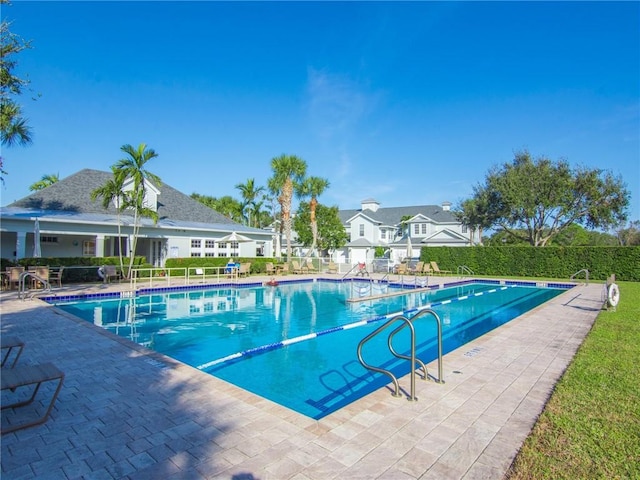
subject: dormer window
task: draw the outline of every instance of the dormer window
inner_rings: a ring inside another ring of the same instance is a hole
[[[143,207],[144,207],[157,212],[158,206],[158,197],[160,193],[159,189],[146,179],[144,183],[145,189],[145,195],[143,201]],[[127,179],[123,185],[123,192],[128,192],[132,191],[134,187],[134,183],[133,179]]]

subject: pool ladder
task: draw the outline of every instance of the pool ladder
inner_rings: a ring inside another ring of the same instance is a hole
[[[41,277],[33,272],[27,271],[20,274],[19,280],[18,293],[18,298],[25,300],[27,297],[27,278],[31,278],[43,285],[42,291],[39,290],[31,292],[30,299],[33,299],[35,295],[41,292],[45,292],[47,293],[51,292],[51,286],[48,280]]]
[[[357,352],[360,363],[366,368],[370,370],[388,375],[394,383],[394,391],[393,396],[397,397],[401,396],[399,384],[398,380],[392,372],[386,369],[370,365],[363,359],[362,352],[363,346],[371,339],[395,323],[402,322],[402,324],[394,329],[389,335],[387,340],[387,344],[391,354],[398,358],[411,361],[410,381],[411,383],[411,391],[408,400],[413,401],[417,400],[415,393],[416,364],[421,368],[423,373],[422,377],[425,381],[428,377],[428,373],[426,365],[420,359],[416,357],[415,346],[415,329],[413,323],[418,319],[430,315],[435,319],[437,326],[438,362],[438,374],[437,383],[445,383],[443,378],[442,367],[442,328],[441,321],[436,312],[430,309],[425,309],[420,311],[411,317],[408,317],[401,314],[393,317],[360,341],[357,348]],[[410,328],[410,355],[399,354],[393,347],[393,337],[404,328]]]

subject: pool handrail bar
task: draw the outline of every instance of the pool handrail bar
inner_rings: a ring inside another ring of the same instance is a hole
[[[417,400],[415,393],[415,378],[416,362],[422,367],[424,373],[423,380],[427,380],[428,376],[427,367],[421,360],[416,357],[415,346],[415,330],[413,323],[416,319],[428,314],[433,315],[437,323],[438,357],[438,376],[437,383],[444,383],[442,372],[442,333],[440,317],[431,309],[426,309],[421,311],[409,318],[401,314],[393,317],[361,340],[358,345],[357,350],[358,359],[364,368],[389,376],[394,384],[394,392],[391,394],[395,397],[401,396],[398,379],[391,371],[380,367],[376,367],[367,363],[362,356],[362,349],[364,344],[394,323],[402,320],[403,324],[393,330],[387,339],[387,344],[391,354],[400,359],[410,360],[411,364],[410,377],[410,393],[408,400],[413,401]],[[392,342],[396,333],[406,327],[410,328],[410,356],[397,353],[393,347]]]
[[[438,379],[435,379],[436,383],[445,383],[443,376],[442,365],[442,323],[437,313],[432,308],[427,308],[416,312],[418,313],[408,318],[412,324],[417,319],[428,314],[433,316],[437,326],[438,359]],[[396,333],[406,326],[402,325],[392,332],[389,337],[389,343],[391,342]],[[419,359],[415,359],[422,365],[425,375],[425,380],[428,376],[428,372],[425,364]],[[407,359],[409,358],[397,354],[398,357]],[[390,343],[389,344],[390,348],[392,348]]]
[[[461,265],[457,267],[457,276],[461,277],[465,275],[466,274],[467,275],[474,276],[474,272],[467,266],[465,265]]]
[[[51,286],[49,281],[39,276],[34,272],[26,271],[21,273],[19,277],[18,294],[18,298],[22,299],[22,300],[26,299],[27,290],[25,281],[28,277],[32,277],[43,285],[43,289],[42,292],[51,292]],[[31,293],[31,300],[39,292],[35,291]]]
[[[572,281],[576,278],[575,277],[582,273],[585,273],[585,284],[588,285],[589,283],[589,270],[587,269],[582,269],[570,276],[570,281]]]

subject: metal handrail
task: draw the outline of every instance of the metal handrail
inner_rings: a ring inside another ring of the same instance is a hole
[[[367,269],[366,268],[366,262],[359,262],[352,266],[352,267],[348,272],[343,275],[342,280],[343,280],[356,269],[358,269],[363,272],[362,273],[363,278],[365,275],[370,277],[370,275]],[[360,269],[360,265],[364,263],[365,266],[364,269]],[[358,273],[356,273],[355,276],[358,276]]]
[[[442,323],[439,317],[435,311],[427,308],[420,311],[408,319],[412,323],[417,319],[429,314],[433,316],[436,322],[437,328],[438,358],[438,378],[435,383],[445,383],[443,378],[442,367]],[[390,334],[389,339],[390,349],[393,336],[404,327],[406,326],[402,325]],[[423,367],[425,374],[425,380],[428,375],[426,367],[422,361],[418,359],[419,362]],[[404,357],[398,354],[397,357],[408,359],[408,357]]]
[[[389,376],[393,382],[395,388],[394,391],[393,396],[398,397],[401,395],[398,380],[392,372],[386,369],[370,365],[363,360],[362,353],[362,348],[365,343],[392,324],[398,321],[403,321],[411,329],[411,358],[412,366],[415,365],[415,330],[410,320],[406,317],[402,315],[397,315],[389,320],[372,332],[359,342],[357,349],[358,358],[361,364],[366,368]],[[411,384],[411,394],[408,400],[416,400],[415,393],[415,373],[412,367]]]
[[[21,273],[19,277],[18,294],[18,298],[25,299],[26,297],[26,282],[25,280],[29,277],[31,277],[43,284],[42,292],[51,292],[51,286],[48,280],[41,277],[34,273],[35,272],[26,271]],[[36,293],[37,292],[32,292],[31,299]]]
[[[377,335],[395,322],[402,321],[403,323],[389,334],[387,341],[388,347],[392,355],[398,358],[411,361],[411,370],[410,375],[411,389],[409,399],[411,401],[417,400],[415,393],[415,367],[417,363],[424,371],[423,380],[428,379],[428,373],[426,365],[420,359],[416,358],[415,347],[415,329],[413,323],[416,319],[420,318],[428,314],[432,315],[436,321],[437,325],[438,357],[438,376],[437,383],[444,383],[442,368],[442,328],[439,316],[432,309],[424,309],[419,312],[410,318],[403,315],[394,316],[360,341],[357,348],[357,353],[360,363],[366,368],[389,376],[393,382],[395,388],[392,395],[396,397],[400,396],[400,390],[398,380],[392,372],[386,369],[370,365],[364,361],[362,354],[362,348],[366,342]],[[393,347],[393,339],[398,332],[407,327],[410,328],[410,342],[411,340],[410,356],[398,353]]]
[[[573,281],[577,275],[578,275],[581,273],[585,273],[585,284],[588,285],[589,283],[589,271],[586,269],[581,269],[581,270],[575,273],[570,277],[570,281]]]
[[[457,276],[472,275],[474,275],[474,272],[467,266],[465,265],[461,265],[457,267]]]

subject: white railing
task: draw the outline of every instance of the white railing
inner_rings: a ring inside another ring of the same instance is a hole
[[[154,267],[137,267],[131,270],[130,285],[132,290],[146,286],[153,287],[190,285],[194,283],[222,283],[230,281],[236,281],[238,277],[237,272],[238,268],[230,268],[225,266],[215,267],[208,266],[202,267],[190,266],[192,267],[174,267],[170,268]]]

